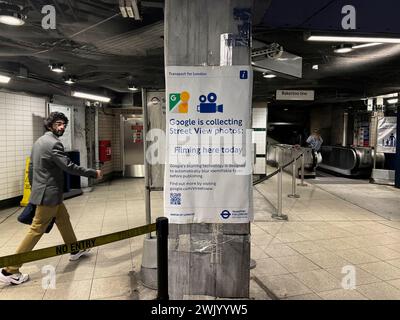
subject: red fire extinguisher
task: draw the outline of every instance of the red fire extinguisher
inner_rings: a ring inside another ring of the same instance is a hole
[[[111,161],[111,141],[109,140],[100,140],[99,143],[99,161],[102,162]]]

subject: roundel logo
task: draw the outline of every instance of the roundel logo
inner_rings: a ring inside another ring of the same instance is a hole
[[[231,215],[231,213],[227,210],[223,210],[220,215],[223,219],[228,219]]]

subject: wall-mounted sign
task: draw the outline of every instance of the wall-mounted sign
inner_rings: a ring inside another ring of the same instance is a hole
[[[142,143],[143,141],[143,125],[133,125],[131,126],[133,133],[133,143]]]
[[[378,130],[377,134],[378,136],[377,145],[377,152],[392,153],[396,153],[396,145],[397,121],[397,117],[386,117],[378,119]]]
[[[171,66],[166,68],[167,100],[167,153],[165,169],[164,202],[164,211],[171,223],[247,223],[252,221],[252,183],[251,120],[250,122],[252,77],[251,69],[247,66],[211,67],[193,67]]]
[[[276,100],[297,100],[314,101],[314,90],[277,90],[276,93]]]

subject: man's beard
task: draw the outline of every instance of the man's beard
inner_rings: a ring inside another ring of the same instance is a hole
[[[54,134],[59,137],[60,137],[64,134],[64,130],[56,130],[54,129],[52,130],[53,134]]]

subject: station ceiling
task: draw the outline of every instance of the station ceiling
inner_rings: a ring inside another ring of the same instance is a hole
[[[131,82],[140,87],[164,88],[164,45],[163,0],[141,1],[141,9],[142,21],[122,17],[117,0],[1,0],[22,4],[28,17],[24,26],[16,27],[0,24],[0,73],[8,73],[13,75],[13,81],[6,85],[8,89],[45,94],[70,95],[71,88],[85,89],[116,96],[129,93],[128,86]],[[317,23],[326,12],[325,8],[335,1],[309,1],[316,7],[312,8],[313,15],[303,24],[291,23],[290,16],[287,24],[283,25],[284,18],[272,20],[273,24],[269,23],[272,10],[278,10],[280,1],[255,1],[259,9],[253,25],[253,39],[266,43],[278,43],[287,51],[303,58],[303,77],[299,79],[290,79],[278,77],[273,79],[265,79],[260,72],[254,72],[254,99],[261,101],[273,101],[276,89],[316,89],[316,103],[355,101],[365,97],[400,91],[400,44],[386,44],[356,50],[350,53],[340,54],[333,52],[333,43],[314,43],[305,41],[304,32],[316,26],[312,24],[313,18]],[[54,5],[57,11],[57,26],[55,30],[44,30],[41,26],[42,17],[41,8],[47,4]],[[62,75],[52,72],[48,66],[52,63],[62,63],[66,68],[66,72]],[[78,81],[71,86],[64,83],[63,78],[69,75],[73,76]],[[313,65],[319,65],[318,70],[312,69]]]

